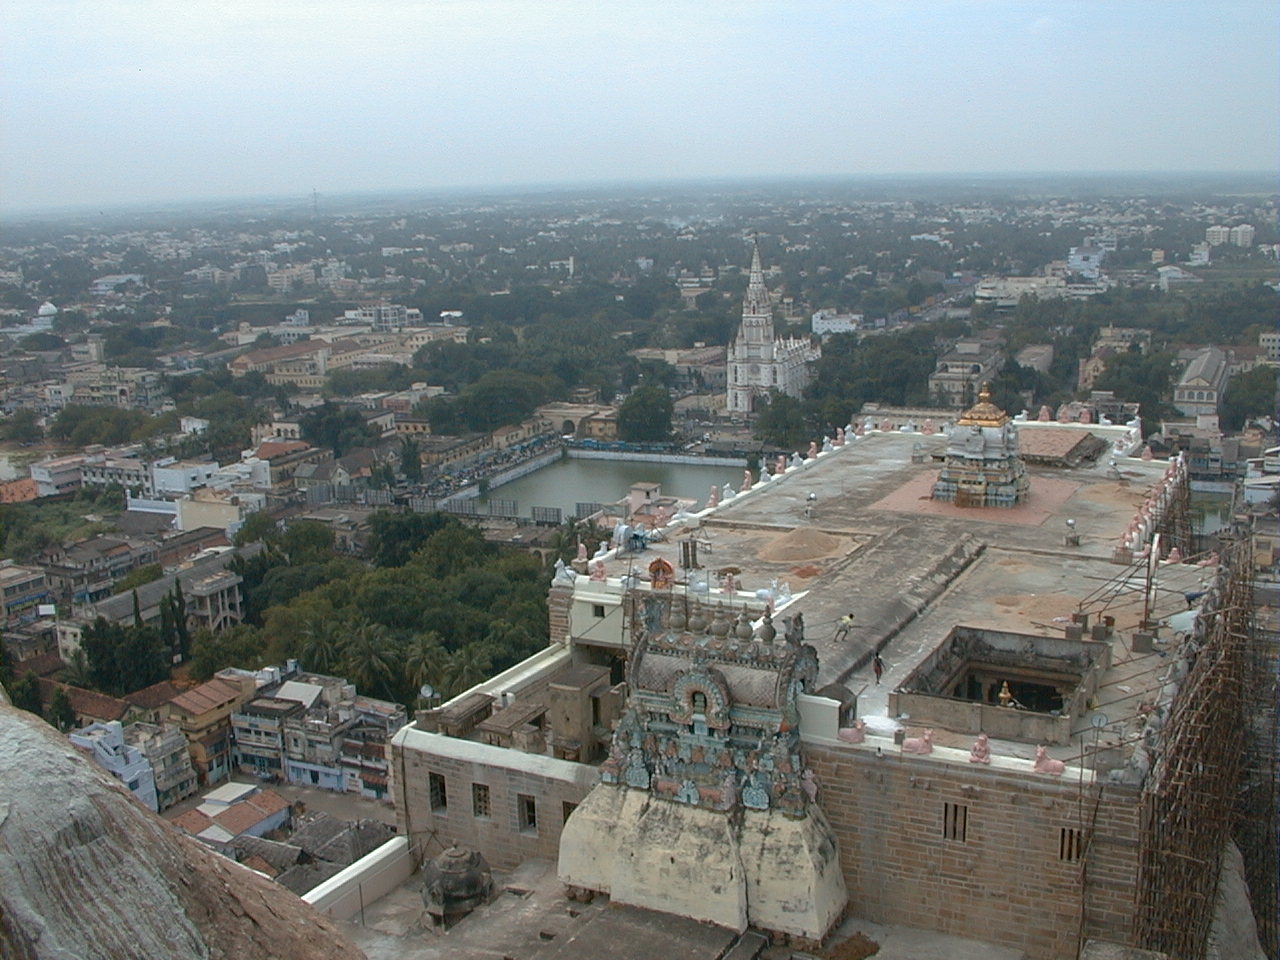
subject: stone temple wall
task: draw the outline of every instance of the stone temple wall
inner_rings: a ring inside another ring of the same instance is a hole
[[[852,916],[985,940],[1024,951],[1030,960],[1074,959],[1083,914],[1083,932],[1123,942],[1132,922],[1138,855],[1140,801],[1135,790],[1104,786],[1100,798],[1093,786],[1031,773],[1021,774],[890,753],[878,758],[873,749],[825,746],[805,741],[805,756],[819,777],[819,799],[837,838]]]

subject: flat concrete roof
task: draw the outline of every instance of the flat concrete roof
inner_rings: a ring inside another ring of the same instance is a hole
[[[755,592],[785,581],[797,598],[781,615],[803,612],[807,641],[815,645],[820,659],[819,686],[839,682],[859,696],[859,716],[887,713],[887,693],[959,623],[1025,634],[1061,636],[1072,613],[1103,608],[1116,619],[1112,665],[1097,696],[1097,711],[1075,719],[1074,731],[1092,737],[1091,718],[1100,711],[1115,728],[1136,717],[1143,693],[1155,687],[1164,659],[1158,654],[1133,654],[1127,640],[1141,619],[1145,580],[1134,568],[1112,563],[1112,552],[1149,491],[1169,467],[1166,462],[1125,458],[1072,468],[1029,466],[1030,500],[1014,508],[966,508],[928,498],[939,467],[930,457],[945,454],[946,436],[904,432],[871,432],[693,518],[682,527],[668,527],[668,541],[605,563],[610,578],[643,573],[656,556],[665,556],[680,571],[679,540],[695,535],[700,542],[699,558],[715,587],[717,571],[735,567],[739,588],[733,599],[712,593],[709,599],[763,607]],[[1211,571],[1191,564],[1160,564],[1154,611],[1159,619],[1186,609],[1184,594],[1202,590]],[[856,620],[847,637],[836,640],[839,618],[852,610]],[[877,686],[869,661],[878,648],[887,668]],[[1033,757],[1034,745],[1008,743],[1012,755]],[[1065,758],[1079,753],[1077,744],[1050,750]],[[967,734],[949,745],[967,749],[973,738]],[[1066,533],[1075,531],[1080,545],[1066,546]]]

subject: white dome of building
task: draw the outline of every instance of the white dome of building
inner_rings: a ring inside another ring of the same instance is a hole
[[[50,317],[54,316],[58,313],[58,309],[53,303],[46,301],[39,308],[37,312],[37,316],[42,317]]]

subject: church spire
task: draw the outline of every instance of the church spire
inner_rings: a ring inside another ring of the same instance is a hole
[[[744,322],[751,318],[767,318],[771,321],[772,305],[768,291],[765,286],[758,241],[753,240],[753,251],[748,286],[744,299],[743,312]]]

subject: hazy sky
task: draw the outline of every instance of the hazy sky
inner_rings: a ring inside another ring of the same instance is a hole
[[[1280,3],[1262,2],[921,0],[818,2],[555,0],[361,0],[354,2],[267,0],[4,0],[0,5],[0,202],[3,208],[242,196],[636,179],[883,173],[1119,170],[1272,170],[1280,158]]]

